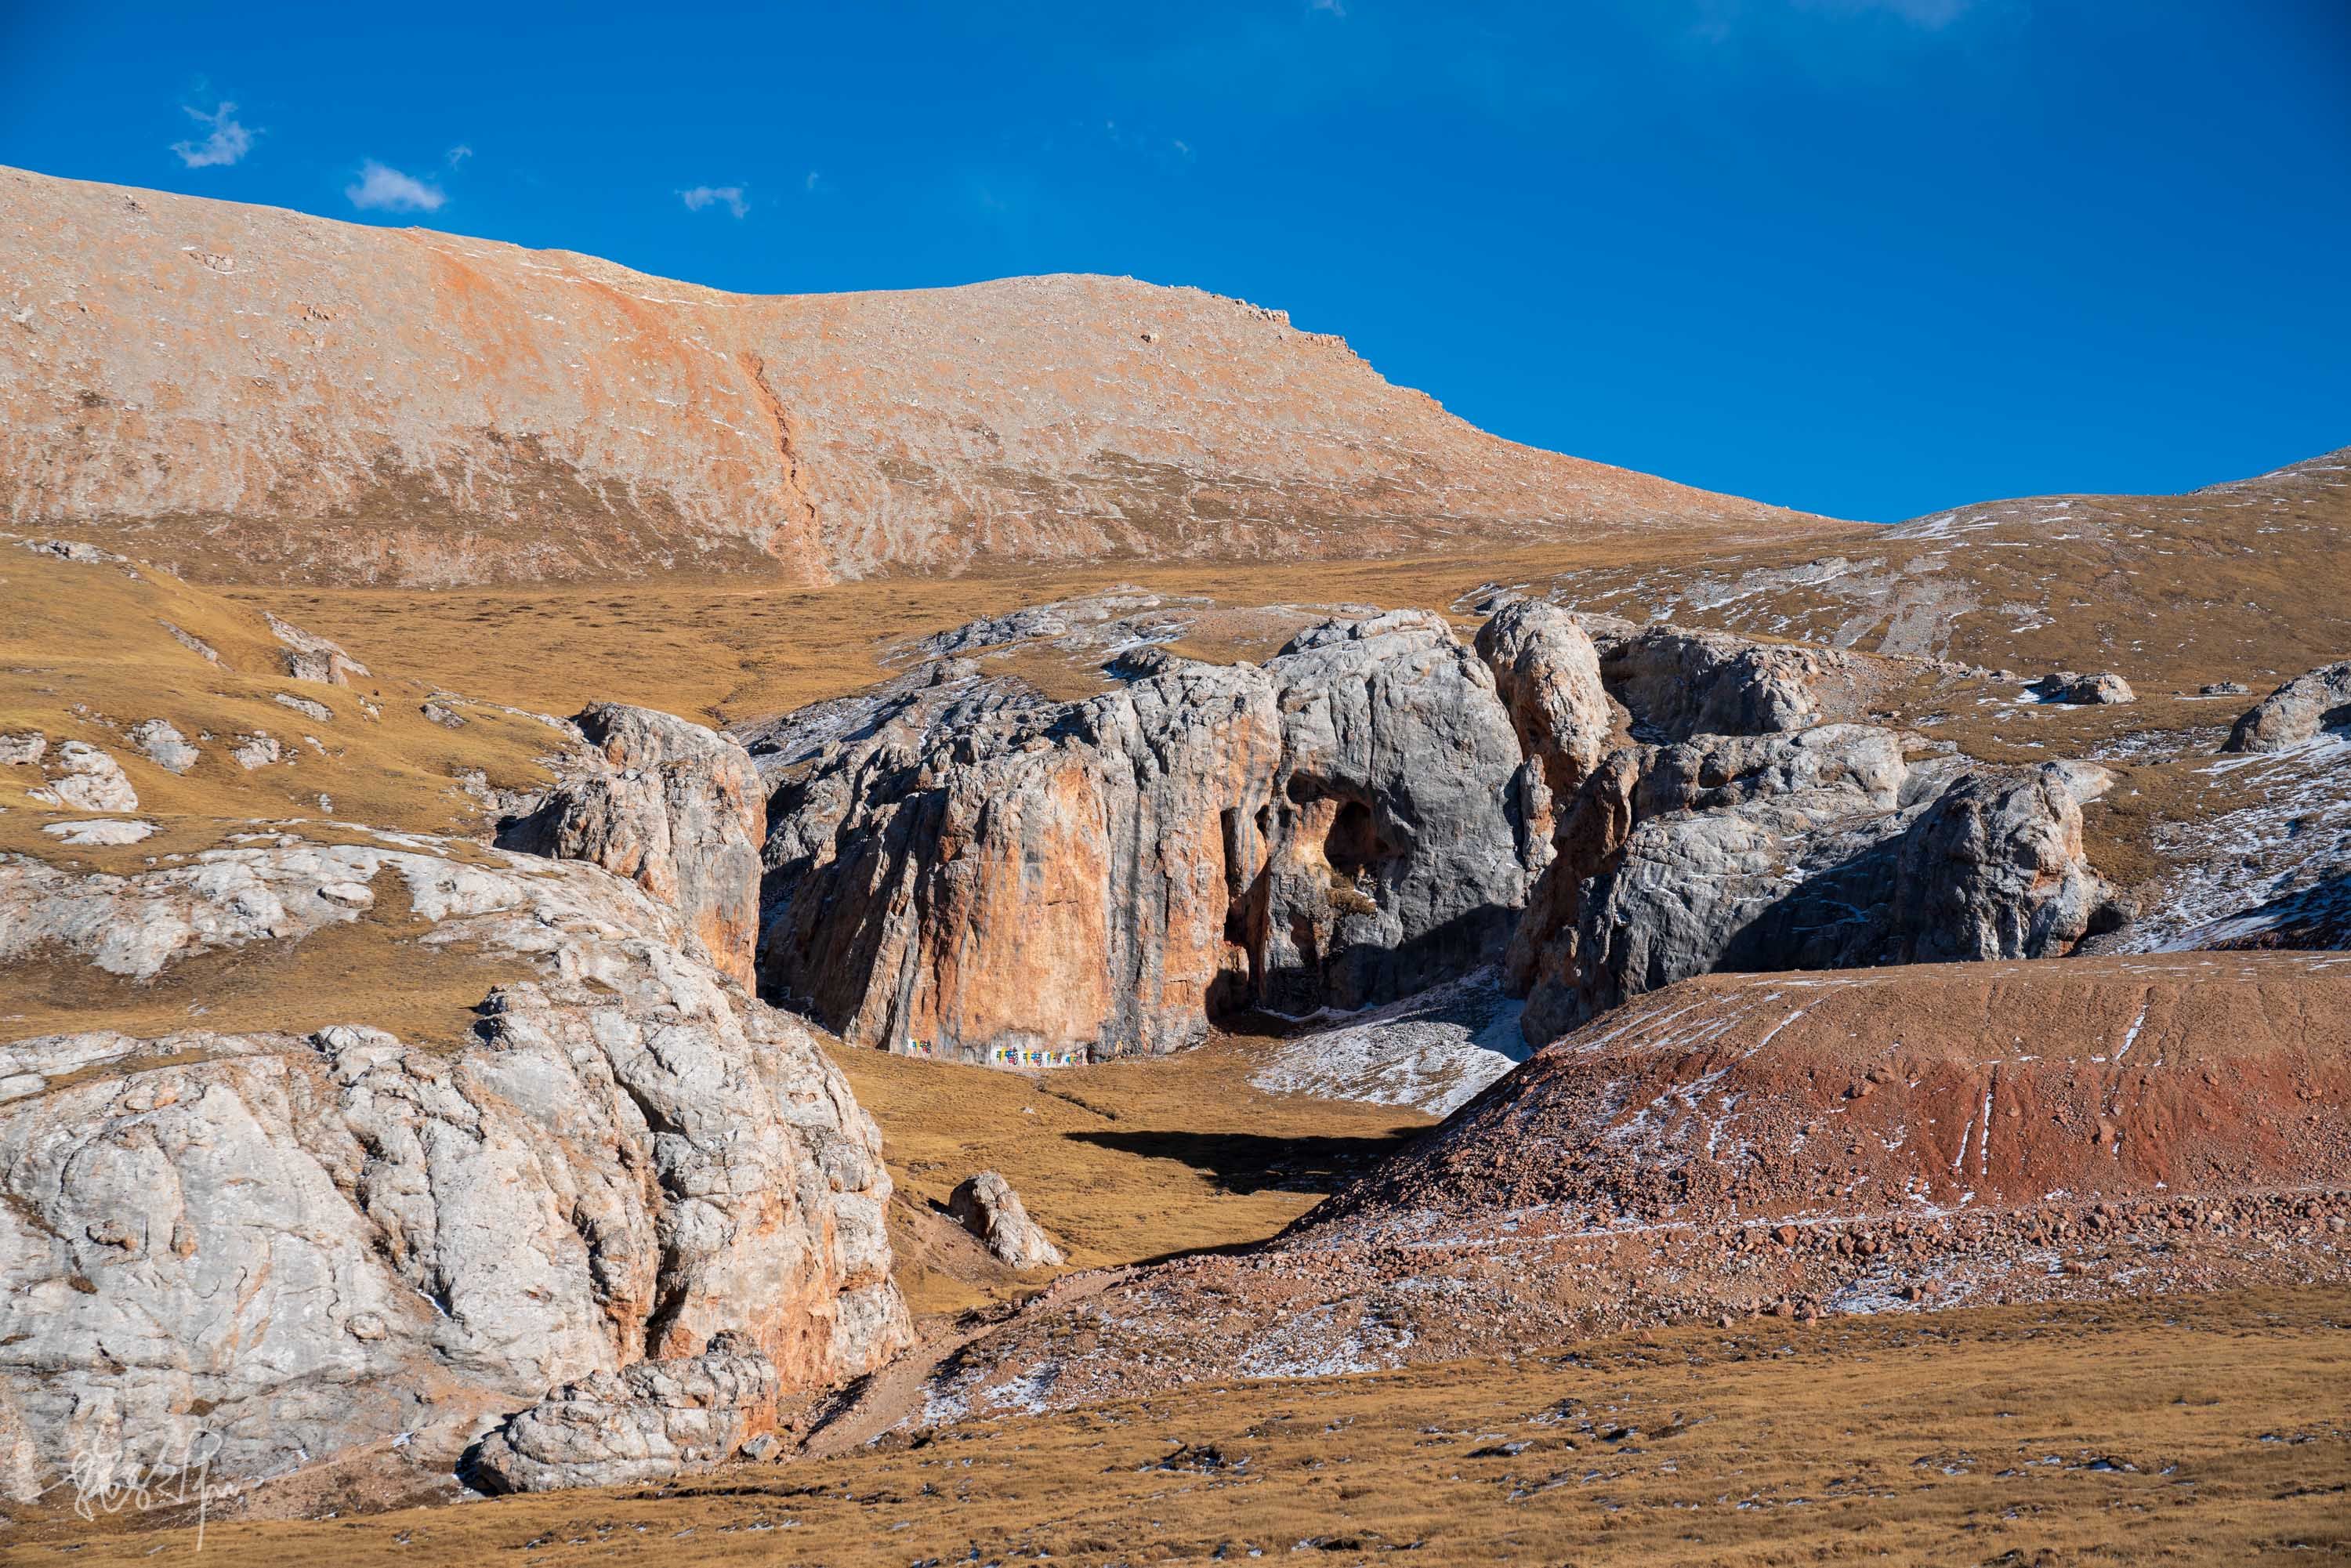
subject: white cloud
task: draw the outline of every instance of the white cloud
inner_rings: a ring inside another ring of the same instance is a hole
[[[806,174],[804,187],[805,192],[811,193],[815,193],[819,188],[820,181],[820,173],[812,170]]]
[[[1309,0],[1309,10],[1326,13],[1337,19],[1344,19],[1348,13],[1342,0]]]
[[[468,144],[459,144],[450,148],[445,155],[445,162],[448,167],[454,169],[474,155],[474,151]]]
[[[221,101],[214,112],[208,114],[197,109],[183,106],[183,112],[212,129],[202,141],[183,141],[173,144],[171,150],[181,158],[185,167],[197,168],[231,165],[240,161],[250,149],[254,134],[234,118],[237,106],[232,101]]]
[[[743,188],[739,186],[713,187],[698,186],[678,193],[687,209],[698,212],[714,205],[724,204],[737,220],[745,217],[747,212]]]
[[[360,182],[346,187],[346,195],[356,207],[368,210],[434,212],[444,204],[447,197],[442,190],[371,159],[363,163]]]

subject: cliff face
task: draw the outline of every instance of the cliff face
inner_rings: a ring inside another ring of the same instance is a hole
[[[0,514],[21,525],[68,520],[135,540],[140,554],[211,578],[429,584],[749,570],[814,580],[974,563],[1242,554],[1360,555],[1494,539],[1665,527],[1752,543],[1819,530],[1821,520],[1498,440],[1384,380],[1337,339],[1296,330],[1283,315],[1202,292],[1092,276],[1022,278],[939,290],[810,297],[742,297],[646,277],[601,260],[416,230],[385,231],[282,211],[0,172]]]

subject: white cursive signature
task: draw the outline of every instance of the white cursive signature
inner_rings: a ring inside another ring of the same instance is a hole
[[[208,1504],[213,1492],[209,1479],[211,1463],[223,1445],[219,1434],[201,1429],[165,1444],[144,1464],[129,1458],[118,1443],[104,1437],[73,1454],[68,1474],[75,1491],[74,1512],[81,1519],[93,1521],[100,1511],[112,1515],[129,1507],[142,1512],[157,1507],[182,1506],[193,1500],[199,1510],[195,1550],[203,1550]]]

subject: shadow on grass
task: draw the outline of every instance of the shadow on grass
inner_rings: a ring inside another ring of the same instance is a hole
[[[1159,1131],[1093,1130],[1063,1134],[1069,1139],[1144,1157],[1177,1161],[1205,1174],[1223,1191],[1244,1194],[1275,1189],[1302,1193],[1327,1193],[1410,1143],[1425,1128],[1405,1124],[1382,1136],[1315,1136],[1289,1138],[1243,1133],[1203,1133],[1179,1130]]]

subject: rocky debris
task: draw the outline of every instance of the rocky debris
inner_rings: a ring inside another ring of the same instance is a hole
[[[549,269],[544,252],[143,191],[132,214],[121,190],[12,171],[0,180],[0,231],[12,235],[10,288],[84,306],[44,317],[41,357],[16,359],[0,417],[0,514],[136,534],[141,552],[237,576],[409,585],[654,576],[672,571],[783,572],[823,580],[988,561],[1350,556],[1460,548],[1460,541],[1639,534],[1665,527],[1749,540],[1828,532],[1821,520],[1498,440],[1382,377],[1342,344],[1230,298],[1100,276],[1011,278],[957,288],[747,298],[644,277],[592,257]],[[449,361],[351,322],[434,322],[452,264],[464,267],[469,308],[445,338],[469,371],[455,380],[432,367]],[[266,319],[290,336],[299,372],[253,378],[238,323]],[[132,281],[192,271],[178,246],[191,234],[238,265],[182,292]]]
[[[1908,765],[1892,731],[1832,724],[1782,736],[1702,736],[1679,745],[1621,751],[1590,779],[1561,820],[1558,857],[1535,892],[1504,970],[1508,988],[1529,998],[1522,1026],[1537,1044],[1634,996],[1711,970],[1817,969],[2064,954],[2090,933],[2121,924],[2127,908],[2085,860],[2078,794],[2086,778],[2056,763],[2027,771],[1971,768],[1952,758]]]
[[[1024,608],[909,641],[893,652],[893,658],[913,658],[925,662],[957,657],[1010,643],[1050,642],[1071,648],[1102,648],[1123,651],[1183,633],[1190,619],[1186,612],[1206,606],[1209,601],[1198,596],[1165,597],[1128,583],[1099,592]]]
[[[1618,708],[1604,689],[1597,649],[1574,617],[1542,601],[1518,600],[1500,606],[1478,632],[1475,647],[1490,670],[1526,757],[1540,760],[1546,786],[1556,802],[1569,800],[1609,750],[1618,725]]]
[[[139,809],[138,794],[114,758],[103,749],[79,740],[67,740],[57,749],[55,764],[51,765],[50,782],[29,792],[34,799],[54,805],[92,812],[131,811]]]
[[[281,743],[267,732],[258,730],[237,736],[238,744],[232,747],[231,756],[244,768],[249,771],[278,762],[283,755]]]
[[[2317,668],[2285,683],[2238,719],[2223,749],[2230,753],[2259,753],[2278,751],[2313,739],[2325,730],[2351,730],[2351,660]]]
[[[158,717],[144,721],[130,730],[129,738],[151,761],[174,774],[185,774],[200,758],[200,751],[168,720]]]
[[[1038,1302],[940,1366],[928,1410],[970,1417],[1144,1396],[1176,1385],[1246,1376],[1316,1376],[1501,1354],[1663,1323],[1911,1311],[2351,1279],[2351,968],[2299,955],[2199,955],[2174,959],[1935,966],[1828,975],[1711,976],[1652,995],[1548,1048],[1448,1121],[1364,1175],[1262,1249],[1149,1266],[1077,1303]]]
[[[2207,697],[2250,695],[2251,688],[2243,683],[2232,680],[2203,685],[2199,689],[2198,695]]]
[[[515,1409],[554,1385],[643,1359],[698,1354],[726,1330],[747,1335],[790,1388],[821,1387],[873,1369],[911,1337],[890,1270],[878,1134],[807,1031],[676,951],[676,914],[596,868],[494,856],[494,866],[362,846],[297,845],[225,852],[128,877],[75,876],[15,861],[0,867],[0,935],[11,954],[38,946],[78,954],[118,974],[150,974],[183,954],[238,940],[290,939],[366,906],[378,874],[405,880],[427,945],[514,957],[528,978],[496,988],[471,1039],[404,1041],[376,1029],[337,1026],[306,1037],[200,1032],[149,1040],[102,1031],[0,1046],[0,1376],[55,1475],[76,1448],[101,1437],[169,1445],[204,1427],[225,1437],[214,1475],[248,1476],[416,1427]]]
[[[429,700],[420,705],[420,712],[430,722],[453,730],[465,727],[470,721],[462,714],[443,704]]]
[[[72,847],[116,847],[139,842],[161,831],[153,822],[113,819],[84,819],[47,824],[41,831]]]
[[[25,539],[20,541],[21,547],[37,553],[79,564],[128,564],[126,557],[101,549],[86,542],[57,539]]]
[[[47,747],[47,738],[37,731],[0,735],[0,765],[25,766],[37,764],[46,754]]]
[[[1078,704],[1050,703],[1017,681],[913,677],[846,726],[839,710],[798,731],[769,731],[770,757],[801,753],[771,802],[760,984],[861,1045],[921,1044],[940,1054],[985,1061],[1168,1051],[1204,1039],[1210,1019],[1257,1007],[1289,1014],[1373,1005],[1413,993],[1497,957],[1546,848],[1533,819],[1542,800],[1488,673],[1437,615],[1406,611],[1308,630],[1264,665],[1207,665],[1145,651],[1125,687]]]
[[[2033,683],[2027,688],[2043,702],[2075,706],[2110,706],[2135,703],[2137,696],[2126,679],[2112,672],[2086,674],[2071,671],[2058,671]]]
[[[1458,1109],[1531,1054],[1519,1025],[1522,1004],[1503,995],[1495,971],[1489,967],[1414,996],[1286,1039],[1270,1053],[1249,1081],[1258,1089],[1414,1108],[1439,1117]]]
[[[772,1425],[779,1385],[776,1366],[747,1335],[722,1331],[703,1354],[681,1359],[638,1361],[617,1372],[600,1371],[550,1391],[535,1407],[510,1416],[467,1454],[464,1472],[468,1482],[491,1493],[517,1493],[572,1488],[630,1485],[666,1479],[722,1462]]]
[[[1030,1218],[1019,1195],[1000,1174],[988,1169],[966,1179],[954,1189],[948,1202],[949,1216],[986,1246],[990,1255],[1008,1267],[1021,1270],[1061,1266],[1066,1260],[1043,1229]]]
[[[319,723],[330,722],[334,716],[333,711],[324,704],[312,699],[287,693],[274,694],[273,701]]]
[[[1756,735],[1796,730],[1834,718],[1858,718],[1870,699],[1894,678],[1882,661],[1816,645],[1766,643],[1731,634],[1659,622],[1639,627],[1615,617],[1584,613],[1576,618],[1595,643],[1605,688],[1631,712],[1635,737],[1650,742],[1673,742],[1700,734]]]
[[[284,665],[286,674],[298,680],[348,687],[352,676],[368,676],[371,672],[334,642],[309,632],[265,610],[263,613],[270,632],[285,648]]]
[[[218,653],[208,643],[168,621],[159,621],[158,624],[181,645],[196,653],[209,663],[219,664],[221,661]]]
[[[558,859],[588,861],[627,879],[682,913],[689,951],[748,988],[753,983],[759,912],[760,855],[766,827],[765,792],[750,757],[734,738],[667,714],[622,705],[596,704],[582,711],[574,721],[587,746],[563,761],[560,782],[536,812],[501,826],[501,845]]]

